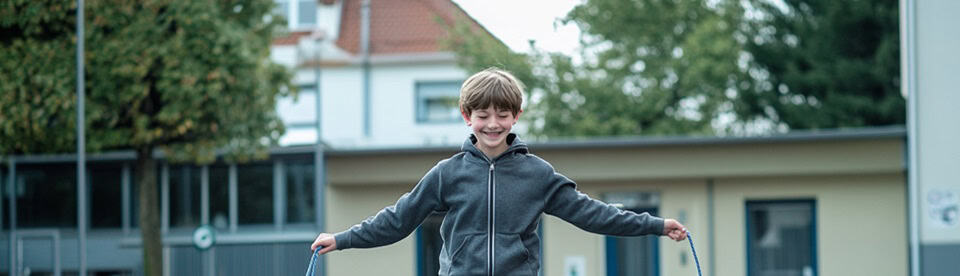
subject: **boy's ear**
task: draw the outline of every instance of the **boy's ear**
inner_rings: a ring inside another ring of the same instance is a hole
[[[523,111],[521,108],[517,113],[514,118],[514,124],[515,124],[519,121],[520,117],[523,112]]]
[[[465,112],[462,111],[461,114],[462,115],[464,120],[468,126],[471,126],[472,123],[471,122],[470,116]]]

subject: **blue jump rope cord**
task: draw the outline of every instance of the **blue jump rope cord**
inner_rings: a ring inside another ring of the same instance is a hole
[[[317,247],[315,251],[313,253],[306,272],[305,276],[309,276],[316,275],[316,273],[315,269],[318,256],[318,251],[323,247]]]
[[[687,238],[690,244],[691,249],[696,263],[698,274],[700,276],[702,276],[702,274],[699,261],[697,255],[696,251],[693,244],[692,237],[689,232],[685,232],[687,233]]]

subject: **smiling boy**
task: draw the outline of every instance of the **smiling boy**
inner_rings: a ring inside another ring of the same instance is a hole
[[[539,268],[540,240],[536,233],[541,213],[553,215],[589,232],[617,236],[665,235],[676,241],[682,241],[686,235],[683,225],[674,220],[626,211],[593,199],[577,190],[574,182],[555,171],[549,163],[530,153],[526,144],[510,131],[522,113],[523,85],[508,72],[493,68],[474,74],[463,83],[459,104],[464,120],[473,132],[462,145],[460,152],[434,166],[409,193],[404,194],[395,204],[345,231],[335,234],[321,233],[311,246],[311,251],[321,246],[320,255],[338,249],[378,247],[394,243],[410,235],[431,212],[446,212],[440,230],[443,241],[440,256],[440,275],[536,275]]]

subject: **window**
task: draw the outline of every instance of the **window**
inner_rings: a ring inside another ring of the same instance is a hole
[[[304,29],[311,28],[317,24],[317,13],[318,11],[317,0],[274,0],[275,5],[273,11],[273,13],[285,18],[290,29]]]
[[[299,27],[305,27],[312,26],[316,25],[317,19],[317,0],[299,0],[298,5],[298,18],[297,22]]]
[[[87,178],[90,209],[89,210],[89,219],[91,228],[121,228],[122,204],[121,188],[122,174],[122,163],[87,163],[88,171]]]
[[[440,232],[440,227],[446,213],[433,213],[424,220],[416,232],[417,238],[416,256],[418,257],[417,263],[418,275],[426,276],[439,275],[439,258],[443,242]]]
[[[209,200],[210,224],[219,230],[226,230],[229,226],[229,166],[224,164],[217,164],[209,166],[209,186],[210,198]]]
[[[17,198],[17,227],[75,227],[77,223],[77,208],[76,178],[77,172],[75,164],[61,163],[54,164],[49,163],[36,165],[17,165],[16,180],[14,192]]]
[[[238,224],[273,224],[273,163],[252,163],[248,164],[237,165],[238,212],[237,216]]]
[[[286,207],[287,223],[291,224],[302,223],[314,223],[314,167],[313,160],[311,155],[307,155],[300,158],[285,160],[285,177],[287,206]]]
[[[460,82],[452,81],[446,82],[418,82],[416,85],[416,121],[420,123],[446,123],[459,122],[461,117],[458,102],[459,96]]]
[[[199,226],[201,213],[201,168],[188,165],[176,165],[169,168],[169,212],[170,218],[169,222],[171,227],[187,227],[191,228]]]
[[[292,128],[302,129],[303,128],[314,130],[316,127],[316,98],[315,85],[300,85],[297,97],[290,96],[282,97],[277,100],[277,112],[279,116],[283,121],[288,130]]]
[[[747,239],[747,255],[748,275],[755,276],[773,276],[777,275],[800,276],[812,276],[817,274],[815,248],[816,241],[815,218],[815,205],[813,200],[796,200],[794,201],[747,201],[746,205]]]
[[[606,258],[606,268],[608,276],[630,275],[639,275],[652,276],[659,275],[659,236],[648,235],[648,236],[629,237],[605,236]],[[652,215],[657,215],[657,208],[659,204],[659,195],[655,193],[643,192],[617,192],[603,195],[604,202],[620,205],[622,209],[638,213],[646,212]]]
[[[644,275],[651,276],[659,274],[658,261],[658,251],[659,241],[658,236],[650,236],[628,237],[607,236],[605,240],[607,260],[607,276],[630,275]],[[637,213],[641,213],[646,212],[656,216],[656,209],[628,208],[624,209]]]

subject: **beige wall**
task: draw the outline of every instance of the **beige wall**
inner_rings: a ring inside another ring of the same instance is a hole
[[[610,182],[580,182],[579,186],[581,190],[598,199],[602,198],[604,193],[629,192],[651,192],[659,194],[662,201],[659,210],[661,216],[678,217],[682,211],[686,214],[687,220],[685,224],[695,237],[700,255],[706,247],[706,182],[693,180],[664,180],[660,181]],[[587,275],[606,275],[605,236],[582,231],[569,223],[548,215],[544,226],[544,268],[547,275],[562,275],[565,259],[569,256],[583,256],[586,260]],[[661,275],[696,275],[696,270],[686,241],[679,243],[661,237],[660,244],[660,259]],[[682,255],[686,256],[686,264],[681,264]],[[706,265],[708,260],[702,259],[701,264]]]
[[[534,152],[548,160],[562,173],[577,181],[580,189],[598,199],[606,192],[657,192],[661,198],[660,215],[668,217],[686,216],[685,224],[694,236],[704,273],[710,271],[711,254],[716,254],[716,275],[745,275],[745,200],[796,199],[816,199],[818,267],[820,275],[904,275],[907,270],[905,186],[902,155],[902,137],[880,139],[799,141],[767,143],[651,146],[627,146],[616,148],[551,148],[540,150],[534,145]],[[327,226],[332,231],[341,231],[395,202],[400,195],[412,188],[422,175],[439,160],[450,156],[452,152],[417,152],[332,156],[329,162],[330,184],[327,196]],[[562,275],[565,256],[584,256],[588,275],[605,275],[605,252],[603,236],[586,232],[556,218],[547,216],[544,222],[544,269],[548,275]],[[397,244],[375,249],[355,249],[333,253],[328,260],[330,275],[413,275],[416,271],[415,242],[412,235]],[[660,275],[695,275],[696,269],[686,242],[678,243],[660,238]],[[713,180],[714,193],[715,249],[709,248],[711,233],[707,223],[711,208],[707,205],[709,179]]]
[[[746,275],[745,202],[749,200],[814,199],[816,203],[817,249],[818,275],[905,275],[907,271],[905,189],[904,176],[900,174],[873,175],[798,176],[716,179],[716,245],[717,275]]]
[[[328,275],[334,276],[341,275],[414,275],[416,271],[415,246],[415,235],[411,235],[395,244],[373,249],[353,249],[336,252],[328,255]],[[367,186],[331,186],[328,191],[328,229],[337,232],[344,230],[370,216],[374,215],[384,207],[391,205],[404,193],[414,186],[406,187],[402,185],[371,185]]]

